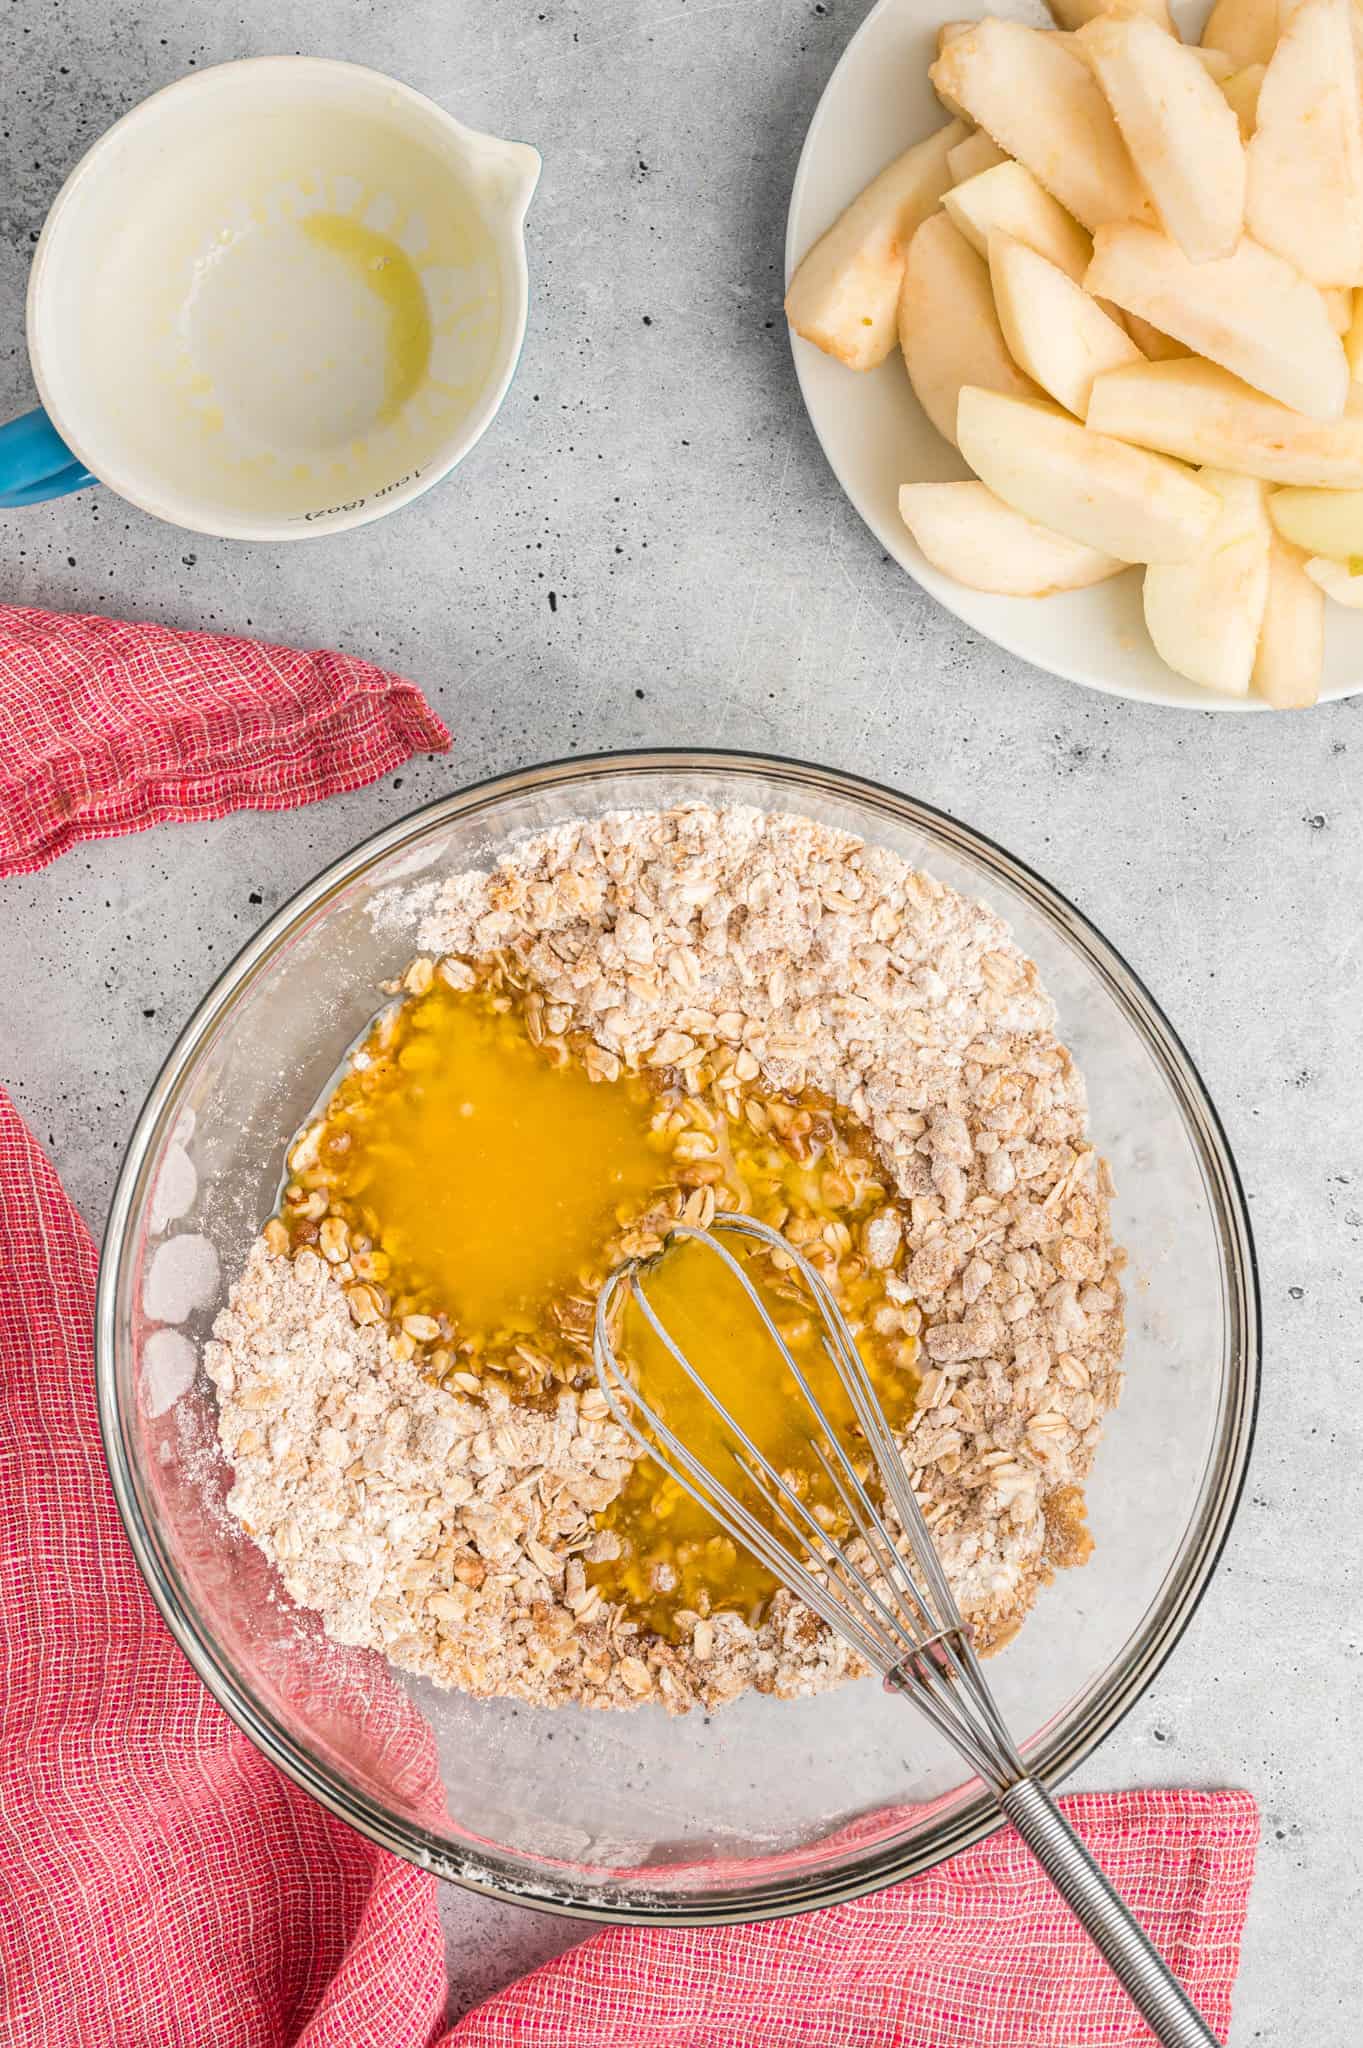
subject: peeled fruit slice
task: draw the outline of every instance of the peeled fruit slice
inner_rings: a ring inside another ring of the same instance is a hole
[[[1188,358],[1136,365],[1095,378],[1086,423],[1097,432],[1196,463],[1210,464],[1281,484],[1347,488],[1363,487],[1363,386],[1352,389],[1342,418],[1327,424],[1304,418],[1208,362]]]
[[[1083,420],[1096,374],[1145,360],[1131,339],[1069,275],[1021,241],[996,229],[989,238],[989,266],[995,304],[1006,345],[1015,362],[1055,400]]]
[[[1279,33],[1278,0],[1218,0],[1209,16],[1201,37],[1202,46],[1222,50],[1239,66],[1266,65],[1273,54]]]
[[[1036,386],[1016,367],[1007,349],[995,308],[987,264],[967,244],[943,212],[923,222],[910,245],[899,308],[900,341],[911,384],[928,419],[947,440],[955,443],[958,394],[963,384],[975,384],[1019,397],[1038,396]]]
[[[1189,352],[1185,346],[1135,314],[1128,312],[1122,315],[1129,332],[1144,356],[1151,360],[1163,360],[1188,357]]]
[[[1245,157],[1236,116],[1197,55],[1145,17],[1110,15],[1091,20],[1079,37],[1133,159],[1137,163],[1166,230],[1193,263],[1231,255],[1242,229],[1245,194]]]
[[[1004,154],[983,131],[976,131],[948,150],[948,163],[953,183],[959,186],[983,172],[1009,161]]]
[[[1183,46],[1197,59],[1210,77],[1222,88],[1235,71],[1234,62],[1221,51],[1211,48],[1204,48],[1194,45]]]
[[[1187,562],[1151,565],[1146,571],[1142,596],[1146,623],[1157,652],[1176,673],[1203,687],[1231,696],[1248,695],[1268,597],[1270,536],[1263,485],[1255,479],[1204,469],[1199,480],[1220,502],[1217,516],[1199,551]]]
[[[1076,30],[1095,17],[1109,11],[1113,5],[1113,0],[1048,0],[1049,10],[1062,30]],[[1165,0],[1123,0],[1130,12],[1146,17],[1172,36],[1175,29]]]
[[[968,33],[976,24],[971,20],[956,20],[939,24],[936,36],[937,55],[941,55],[950,42]],[[935,88],[940,103],[948,114],[969,124],[969,117],[949,93],[939,88]]]
[[[1316,419],[1334,419],[1342,412],[1349,382],[1347,361],[1320,294],[1285,261],[1245,237],[1231,256],[1194,265],[1170,238],[1138,225],[1123,224],[1099,229],[1084,288],[1144,318],[1205,357],[1291,407]]]
[[[1007,161],[960,185],[944,196],[944,209],[977,253],[987,257],[990,232],[1001,230],[1037,251],[1078,283],[1082,280],[1092,255],[1092,239],[1022,164]]]
[[[1347,607],[1363,609],[1363,563],[1357,574],[1353,572],[1350,564],[1327,558],[1311,558],[1304,563],[1304,572],[1328,597]]]
[[[1103,222],[1151,219],[1150,203],[1098,85],[1087,66],[1052,34],[991,17],[948,45],[930,70],[933,85],[948,92],[1006,153],[1026,165],[1046,189],[1090,230]]]
[[[1234,73],[1221,84],[1222,94],[1236,115],[1242,140],[1247,143],[1255,131],[1260,90],[1265,73],[1264,64],[1252,64]]]
[[[920,223],[937,207],[950,182],[946,152],[966,135],[962,124],[952,123],[904,153],[874,179],[805,256],[792,278],[784,304],[789,322],[798,334],[855,370],[869,370],[883,362],[894,344],[899,297],[908,246]]]
[[[1354,293],[1353,310],[1349,329],[1344,339],[1345,350],[1352,380],[1363,383],[1363,288]]]
[[[960,393],[956,430],[962,455],[986,486],[1026,518],[1124,562],[1184,560],[1194,554],[1217,517],[1219,499],[1179,465],[1092,433],[1053,405],[1007,397],[967,385]]]
[[[1012,596],[1039,597],[1088,586],[1122,571],[1125,563],[1043,528],[1006,505],[980,481],[903,485],[898,498],[901,517],[929,562],[966,587]]]
[[[1320,586],[1306,574],[1306,558],[1274,532],[1270,542],[1268,592],[1252,679],[1253,689],[1276,709],[1306,708],[1318,700],[1324,658],[1324,597]]]
[[[1274,525],[1281,536],[1309,554],[1363,564],[1363,490],[1342,491],[1296,487],[1275,491],[1268,507]]]
[[[1316,284],[1350,286],[1363,280],[1363,118],[1360,114],[1352,0],[1306,0],[1288,19],[1260,87],[1255,133],[1248,146],[1247,228],[1260,244],[1279,253]]]
[[[1347,336],[1352,325],[1354,296],[1353,291],[1343,288],[1322,288],[1322,297],[1331,326],[1342,337]]]

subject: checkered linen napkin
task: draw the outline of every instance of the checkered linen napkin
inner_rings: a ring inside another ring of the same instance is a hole
[[[243,808],[282,810],[371,783],[418,751],[444,751],[451,737],[411,683],[356,658],[323,651],[305,653],[236,638],[0,605],[0,876],[37,869],[80,840],[114,836],[169,821],[203,821]]]
[[[542,2048],[914,2048],[1136,2048],[1151,2038],[1010,1830],[904,1886],[790,1922],[710,1931],[610,1930],[512,1986],[441,2034],[445,1968],[434,1880],[356,1836],[273,1770],[211,1701],[165,1631],[122,1536],[98,1440],[90,1352],[96,1251],[56,1176],[0,1087],[0,2038],[7,2048]],[[359,662],[0,607],[0,873],[37,867],[76,839],[251,804],[270,808],[354,785],[447,736],[411,688]],[[1247,1793],[1170,1791],[1086,1796],[1064,1802],[1070,1817],[1214,2025],[1224,2034],[1252,1872],[1258,1818]]]

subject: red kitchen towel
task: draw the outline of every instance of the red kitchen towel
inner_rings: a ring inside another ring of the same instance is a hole
[[[360,659],[327,651],[301,652],[243,639],[0,604],[0,876],[35,870],[81,840],[115,836],[169,821],[207,821],[241,808],[283,810],[371,783],[417,751],[444,751],[451,738],[413,684]]]
[[[0,1088],[0,2037],[8,2048],[285,2048],[649,2048],[1035,2048],[1136,2048],[1151,2038],[1009,1830],[915,1880],[868,1899],[782,1923],[698,1932],[611,1930],[510,1987],[440,2035],[446,1981],[434,1881],[353,1834],[274,1771],[208,1698],[159,1619],[121,1532],[97,1436],[90,1347],[96,1251],[48,1162]],[[1065,1801],[1070,1817],[1223,2035],[1253,1868],[1257,1813],[1247,1793],[1174,1791],[1089,1795]]]
[[[469,2014],[447,2037],[447,2048],[752,2048],[1027,2048],[1146,2048],[1153,2039],[1010,1828],[919,1878],[851,1903],[790,1920],[718,1930],[614,1930],[543,1966]],[[1220,2036],[1225,2037],[1257,1839],[1257,1811],[1245,1792],[1149,1791],[1062,1799],[1065,1811]]]

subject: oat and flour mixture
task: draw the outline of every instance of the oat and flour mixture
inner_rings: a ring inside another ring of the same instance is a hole
[[[667,1196],[623,1219],[608,1252],[649,1247],[678,1213],[703,1221],[719,1199],[749,1199],[739,1139],[756,1149],[758,1197],[864,1316],[868,1351],[961,1608],[985,1648],[1008,1639],[1052,1570],[1087,1555],[1080,1484],[1119,1386],[1123,1307],[1109,1230],[1107,1170],[1088,1145],[1083,1083],[1054,1033],[1053,1008],[999,919],[883,851],[803,819],[692,806],[568,825],[522,843],[493,869],[423,886],[384,906],[422,951],[407,979],[410,1009],[434,984],[517,1010],[537,1048],[606,1087],[649,1082],[652,1142],[669,1147]],[[330,1194],[315,1171],[253,1247],[206,1353],[235,1480],[229,1503],[300,1603],[320,1611],[330,1632],[448,1685],[548,1704],[714,1706],[752,1687],[784,1696],[820,1691],[860,1670],[853,1656],[789,1595],[726,1607],[700,1563],[650,1567],[667,1624],[624,1569],[620,1531],[647,1514],[649,1465],[609,1418],[587,1362],[582,1296],[564,1295],[545,1341],[483,1346],[451,1323],[434,1295],[393,1298],[396,1285],[334,1163]]]

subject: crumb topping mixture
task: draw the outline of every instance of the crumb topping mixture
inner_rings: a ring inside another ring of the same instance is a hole
[[[638,1208],[622,1196],[615,1242],[643,1250],[677,1212],[702,1216],[720,1186],[747,1186],[732,1157],[731,1125],[764,1142],[765,1184],[747,1195],[864,1284],[864,1336],[917,1396],[895,1426],[960,1602],[985,1648],[1007,1639],[1054,1566],[1086,1553],[1080,1484],[1118,1385],[1123,1322],[1104,1171],[1088,1141],[1083,1090],[1034,972],[997,918],[888,853],[808,820],[691,806],[580,822],[522,842],[490,871],[461,874],[387,902],[380,913],[438,957],[450,996],[502,981],[551,1054],[646,1117],[662,1171]],[[509,1369],[495,1316],[436,1306],[437,1276],[361,1264],[389,1255],[364,1213],[366,1187],[303,1185],[331,1159],[306,1136],[290,1167],[297,1195],[253,1249],[207,1352],[235,1477],[231,1504],[301,1602],[321,1610],[332,1633],[450,1684],[544,1703],[715,1705],[752,1686],[786,1695],[819,1690],[856,1672],[856,1660],[790,1596],[722,1605],[675,1541],[654,1555],[619,1520],[646,1472],[582,1371],[582,1292],[554,1293],[562,1342]],[[438,978],[430,957],[417,961],[409,1015]],[[752,1127],[773,1108],[786,1130]]]

